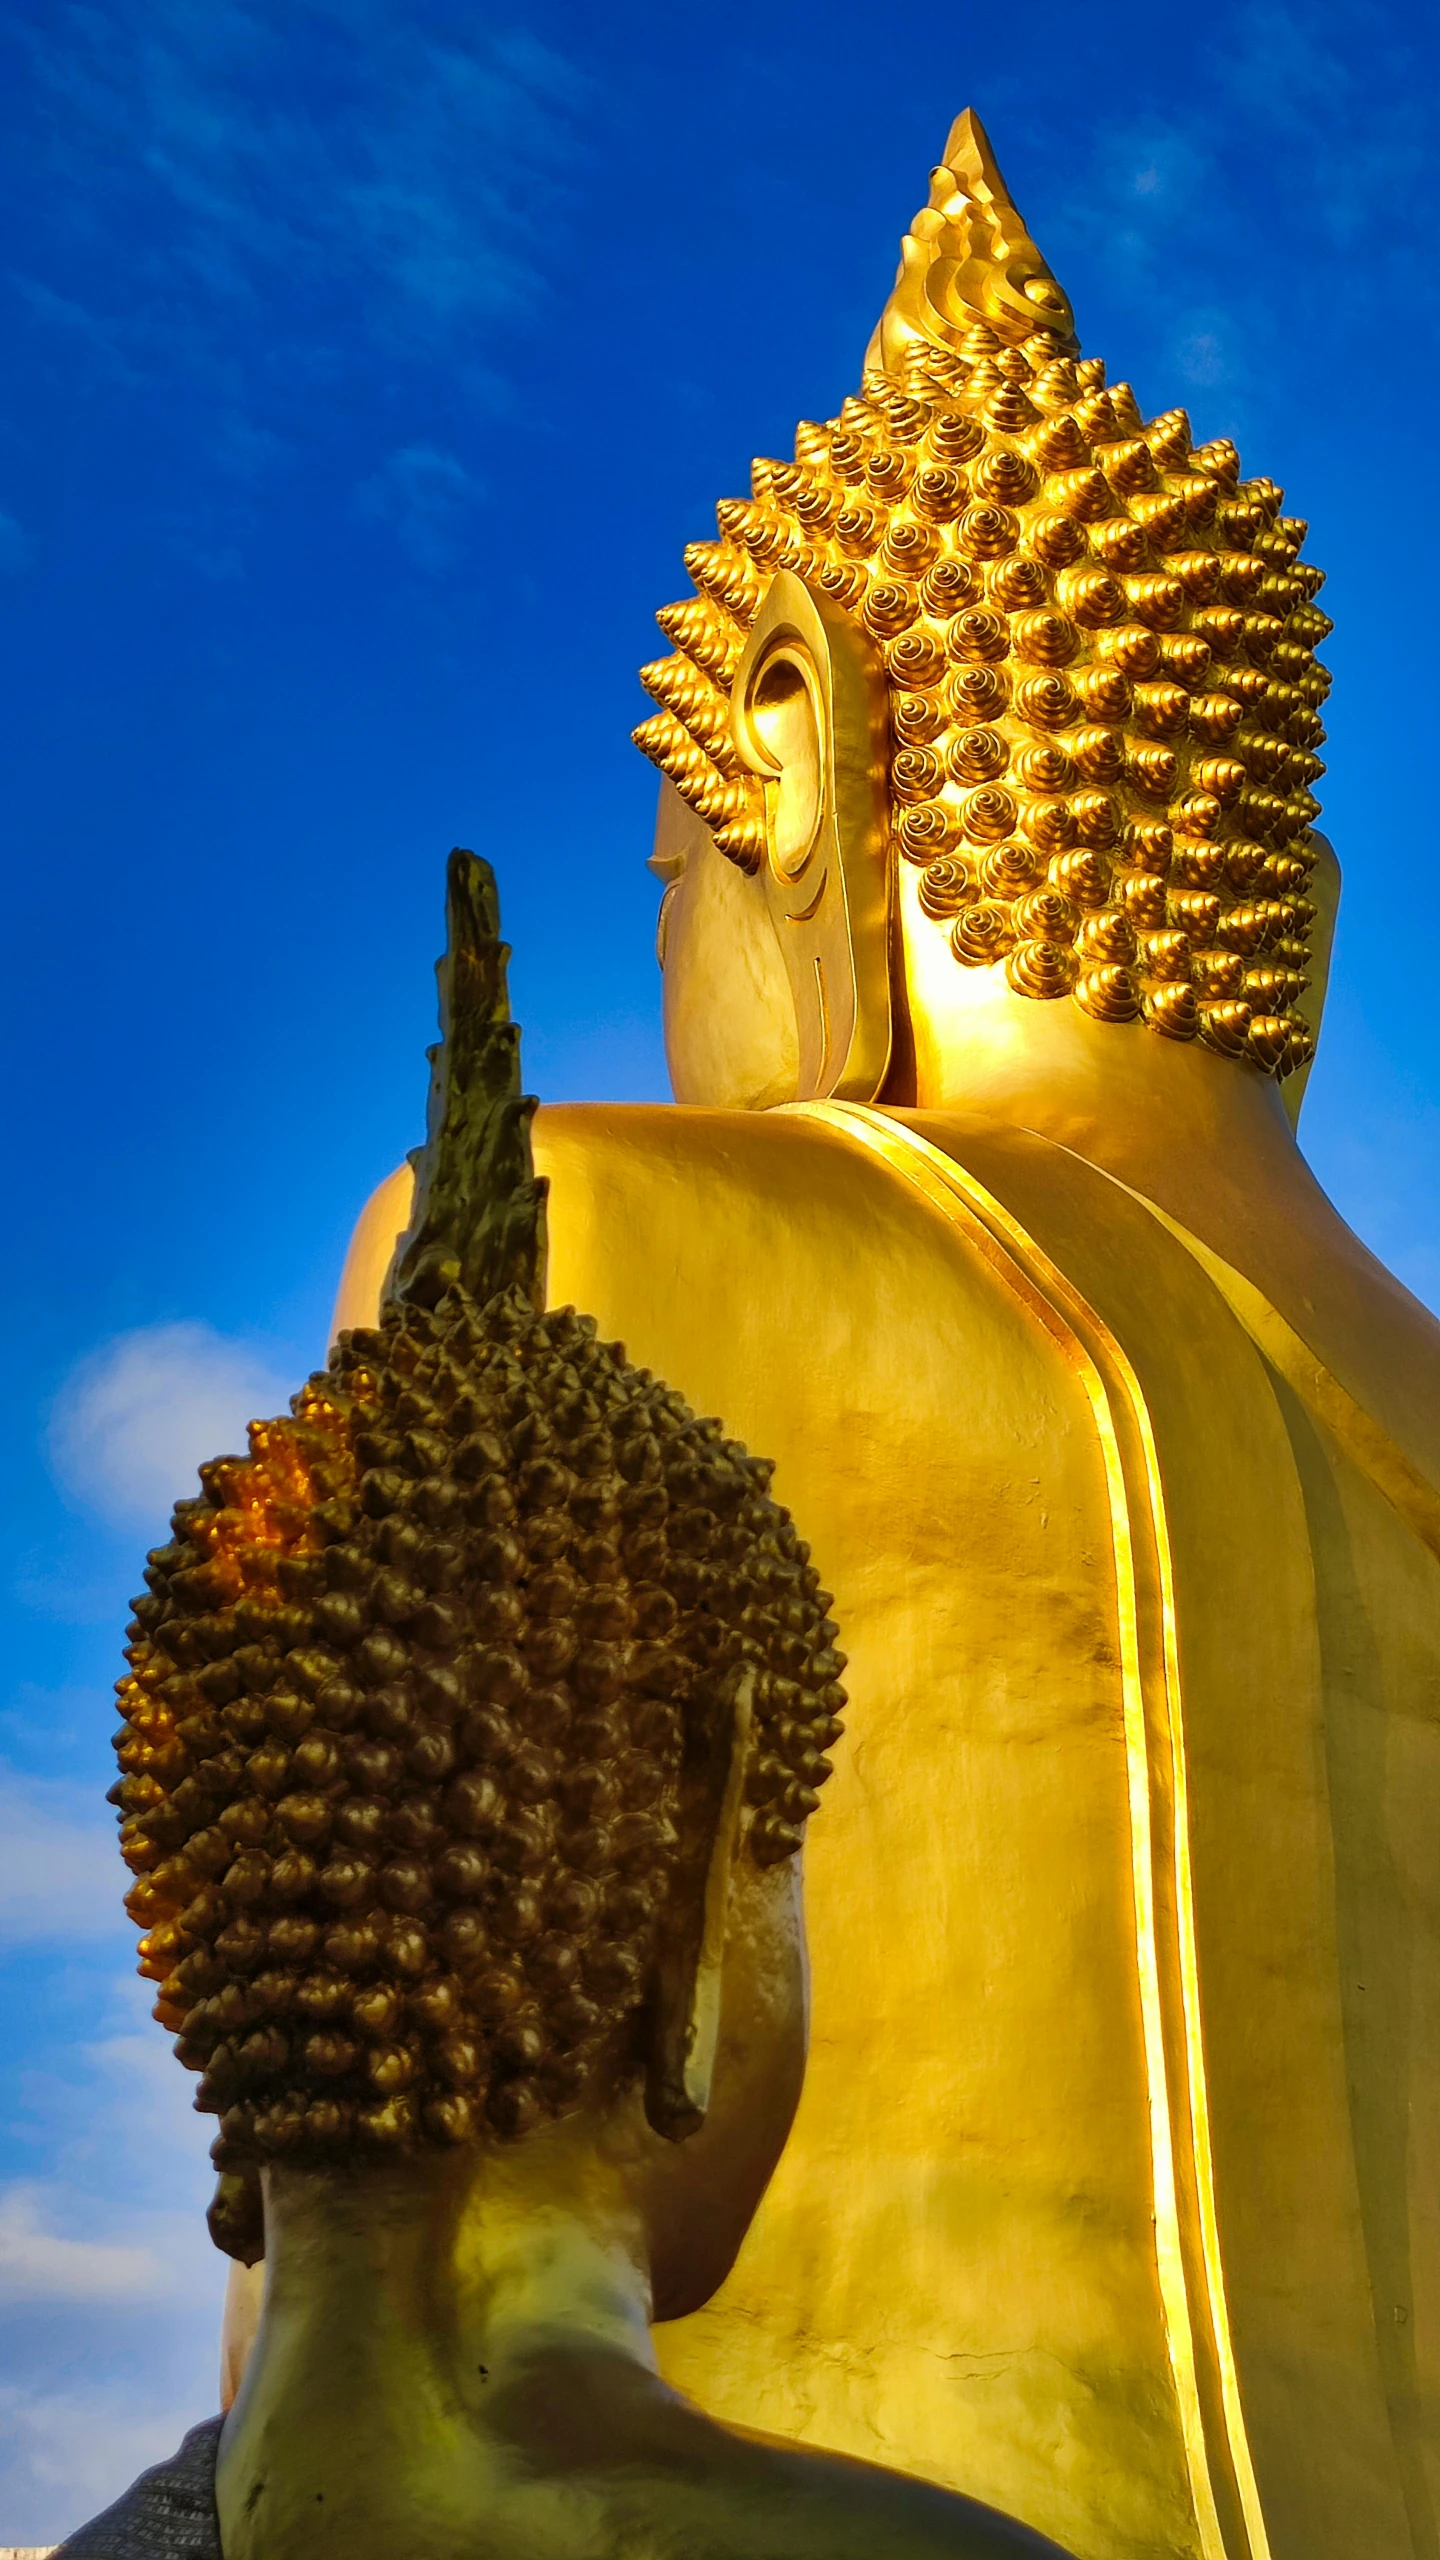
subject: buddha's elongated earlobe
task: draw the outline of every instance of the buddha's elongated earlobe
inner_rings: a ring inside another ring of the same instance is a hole
[[[265,2242],[263,2197],[258,2169],[252,2164],[243,2168],[221,2172],[207,2216],[207,2225],[216,2247],[243,2266],[250,2267],[263,2261]]]
[[[767,902],[791,987],[798,1034],[797,1099],[873,1100],[883,1084],[891,1047],[889,913],[892,882],[880,780],[885,754],[883,671],[868,639],[826,598],[784,569],[770,581],[734,675],[731,696],[733,745],[743,768],[759,780],[763,797],[763,854],[756,886]]]
[[[755,1667],[743,1662],[719,1676],[709,1700],[693,1702],[686,1719],[687,1736],[676,1817],[680,1838],[669,1899],[661,1919],[645,2102],[649,2124],[667,2139],[679,2142],[700,2128],[707,2112],[719,2030],[722,1968],[732,1873],[739,1846],[754,1699]]]

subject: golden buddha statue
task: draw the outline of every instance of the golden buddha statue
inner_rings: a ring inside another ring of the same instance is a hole
[[[265,2260],[264,2302],[236,2403],[66,2546],[80,2560],[174,2551],[222,2560],[619,2560],[660,2550],[725,2560],[1065,2560],[1053,2542],[943,2486],[733,2428],[690,2405],[657,2376],[650,2320],[702,2305],[727,2273],[786,2137],[804,2071],[806,1994],[797,1859],[846,1704],[829,1593],[760,1461],[569,1308],[546,1308],[545,1184],[535,1181],[492,874],[455,852],[427,1144],[374,1325],[347,1330],[284,1416],[250,1425],[248,1454],[208,1462],[134,1604],[114,1788],[143,1972],[218,2130],[212,2236],[244,2266]]]
[[[661,2370],[711,2413],[967,2488],[1094,2560],[1397,2560],[1440,2550],[1440,1370],[1440,1332],[1343,1225],[1293,1136],[1323,993],[1338,874],[1314,822],[1325,622],[1281,490],[1078,357],[1069,304],[1016,214],[977,122],[957,124],[852,398],[719,510],[719,539],[686,553],[695,593],[658,617],[675,650],[643,673],[659,709],[637,735],[665,775],[656,847],[667,1048],[680,1107],[545,1109],[535,1147],[551,1185],[552,1285],[777,1464],[776,1480],[844,1594],[850,1710],[824,1817],[805,1853],[814,2004],[810,2066],[793,2133],[733,2272],[708,2306],[657,2331]],[[402,1174],[366,1210],[342,1287],[341,1322],[367,1322],[407,1204]]]

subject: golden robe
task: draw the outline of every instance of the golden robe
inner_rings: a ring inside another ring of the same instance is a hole
[[[1350,1236],[1302,1166],[1270,1087],[1187,1052],[1183,1072],[1265,1114],[1258,1155],[1205,1186],[1153,1149],[1153,1177],[1122,1179],[1059,1138],[988,1115],[815,1104],[761,1113],[595,1105],[542,1111],[535,1154],[551,1181],[551,1288],[777,1463],[776,1488],[805,1522],[842,1621],[852,1707],[833,1782],[805,1853],[814,2007],[809,2075],[792,2141],[731,2278],[707,2309],[656,2333],[663,2371],[718,2415],[960,2485],[1095,2560],[1403,2560],[1440,2551],[1440,1859],[1440,1329]],[[361,1222],[340,1317],[368,1314],[406,1199],[398,1176]]]

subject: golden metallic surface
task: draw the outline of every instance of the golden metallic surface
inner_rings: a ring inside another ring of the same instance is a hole
[[[967,330],[977,324],[988,325],[1006,344],[1019,345],[1039,327],[1073,339],[1074,321],[1068,298],[1041,255],[1008,192],[984,128],[972,109],[965,109],[951,129],[942,163],[932,172],[929,201],[904,237],[895,287],[867,351],[866,366],[898,376],[912,350],[933,347],[963,357]]]
[[[796,1857],[842,1729],[844,1658],[812,1551],[768,1490],[772,1470],[569,1309],[545,1310],[545,1185],[534,1177],[493,871],[459,847],[447,864],[447,947],[438,969],[441,1021],[410,1219],[383,1284],[375,1327],[347,1329],[283,1417],[249,1425],[249,1453],[202,1463],[199,1494],[174,1505],[170,1541],[151,1550],[128,1632],[114,1789],[142,1965],[202,2111],[218,2117],[211,2238],[245,2265],[266,2253],[259,2170],[273,2161],[342,2176],[358,2160],[514,2140],[641,2073],[647,2122],[675,2143],[692,2138],[708,2114],[732,1866]]]
[[[649,2128],[635,2091],[510,2146],[467,2145],[449,2155],[325,2171],[266,2172],[266,2293],[260,2329],[222,2444],[217,2490],[226,2560],[283,2560],[286,2554],[485,2551],[534,2526],[553,2491],[507,2506],[511,2422],[501,2415],[527,2362],[548,2351],[581,2366],[598,2345],[644,2372],[645,2281],[653,2261],[678,2298],[704,2292],[717,2270],[701,2262],[707,2242],[724,2269],[792,2115],[803,2060],[803,1960],[795,1876],[734,1861],[730,1965],[731,2016],[712,2123],[678,2152]],[[677,2190],[695,2209],[676,2213]]]
[[[799,1037],[789,983],[766,897],[758,885],[718,851],[708,828],[667,779],[661,789],[652,867],[665,885],[656,937],[663,974],[664,1042],[677,1099],[715,1102],[726,1108],[757,1108],[798,1098]]]
[[[686,1358],[736,1413],[763,1409],[784,1489],[813,1512],[828,1477],[827,1543],[851,1598],[853,1753],[807,1865],[816,1977],[816,2044],[796,2137],[728,2292],[663,2349],[670,2374],[733,2417],[766,2379],[795,2432],[968,2483],[1086,2551],[1402,2552],[1431,2511],[1435,2335],[1433,2010],[1440,1952],[1421,1846],[1439,1814],[1435,1745],[1420,1702],[1434,1687],[1434,1560],[1387,1498],[1382,1466],[1434,1483],[1383,1428],[1383,1363],[1317,1357],[1341,1298],[1361,1294],[1382,1325],[1390,1296],[1294,1167],[1295,1243],[1329,1246],[1329,1287],[1308,1290],[1309,1364],[1336,1382],[1323,1414],[1280,1395],[1259,1346],[1169,1227],[1076,1154],[1000,1124],[926,1123],[926,1152],[867,1120],[845,1135],[848,1236],[835,1233],[831,1166],[792,1127],[754,1131],[594,1129],[572,1115],[574,1159],[555,1153],[557,1225],[624,1173],[648,1271],[613,1275],[609,1307],[644,1357]],[[671,1196],[682,1149],[728,1250],[707,1291]],[[784,1360],[774,1315],[738,1310],[733,1281],[765,1233],[770,1305],[806,1308],[805,1355]],[[1285,1132],[1222,1130],[1225,1157],[1278,1177]],[[897,1290],[894,1229],[924,1205],[929,1251]],[[1434,1329],[1414,1310],[1407,1376],[1435,1394]],[[1370,1586],[1354,1593],[1353,1533],[1336,1502],[1365,1513]],[[1387,1689],[1398,1724],[1383,1747],[1366,1738]],[[1346,1395],[1371,1427],[1332,1444]],[[1026,1347],[993,1338],[1000,1291]],[[1369,1686],[1354,1657],[1359,1630],[1384,1669]],[[1376,1806],[1374,1748],[1398,1770]],[[847,1424],[867,1451],[859,1471],[841,1457]],[[1220,1233],[1216,1190],[1191,1215]],[[656,1218],[672,1241],[657,1273]]]
[[[1283,1078],[1312,1055],[1313,818],[1327,676],[1313,653],[1331,625],[1313,602],[1324,573],[1299,557],[1306,530],[1271,479],[1246,479],[1227,440],[1195,446],[1183,410],[1145,421],[1128,384],[1109,385],[1099,359],[1077,360],[1069,306],[1015,212],[981,129],[966,113],[913,229],[858,392],[829,423],[802,422],[792,462],[756,461],[750,499],[720,502],[718,542],[692,544],[685,556],[697,593],[658,616],[676,651],[641,671],[660,708],[634,735],[744,875],[768,882],[787,969],[810,968],[790,929],[824,891],[818,834],[832,810],[858,980],[864,984],[863,913],[884,907],[895,868],[919,933],[952,968],[1002,976],[1010,992],[1037,1002],[1064,999],[1107,1026],[1137,1022]],[[819,912],[821,991],[798,995],[799,1097],[874,1098],[869,1041],[844,1062],[840,1027],[825,1035],[824,984],[840,985],[841,917]],[[874,741],[860,828],[849,821],[841,758],[831,786],[821,671],[834,668],[854,700],[849,736]],[[863,843],[877,795],[888,807],[891,854]],[[770,665],[772,687],[790,665],[787,701],[751,699]],[[796,653],[775,646],[779,622],[810,631]]]
[[[831,603],[782,569],[771,582],[734,675],[733,724],[743,760],[761,779],[765,799],[767,856],[761,876],[790,985],[799,1042],[795,1100],[830,1096],[868,1100],[880,1090],[890,1060],[889,878],[884,856],[885,810],[877,773],[884,755],[876,672],[860,660],[843,617]]]
[[[870,1100],[883,1085],[891,1053],[890,950],[892,887],[885,851],[883,675],[872,649],[828,600],[782,570],[772,581],[734,667],[729,711],[737,764],[757,791],[764,854],[752,867],[722,858],[717,837],[667,774],[651,867],[666,885],[656,943],[666,983],[666,1035],[676,1096],[754,1107],[825,1096]],[[699,949],[703,978],[694,984],[690,963]]]
[[[682,1107],[544,1111],[536,1158],[551,1180],[552,1294],[591,1306],[644,1362],[777,1459],[776,1491],[805,1519],[844,1602],[851,1710],[824,1819],[804,1855],[814,1990],[810,2063],[793,2133],[733,2272],[709,2304],[657,2331],[660,2370],[709,2411],[971,2490],[1098,2560],[1434,2560],[1440,2528],[1440,1328],[1352,1236],[1312,1178],[1293,1134],[1323,997],[1339,870],[1312,826],[1322,618],[1273,483],[1242,483],[1230,448],[1194,450],[1181,412],[1151,422],[1068,350],[1069,305],[1026,333],[1015,297],[1046,276],[975,124],[963,120],[907,251],[859,397],[721,512],[721,539],[686,556],[699,593],[660,617],[678,653],[645,675],[665,714],[640,739],[670,778],[659,833],[666,1043]],[[827,1084],[774,897],[828,824],[848,893],[872,857],[866,794],[827,789],[814,653],[766,700],[763,637],[796,584],[825,599],[828,663],[890,723],[870,776],[889,808],[890,984],[854,971],[861,1013],[887,1025],[883,1080]],[[363,1319],[405,1213],[405,1176],[378,1192],[355,1237],[338,1321]]]
[[[1075,2435],[1134,2528],[1130,2548],[1182,2548],[1189,2502],[1151,2230],[1144,2047],[1135,2006],[1124,1754],[1096,1740],[1124,1725],[1108,1595],[1089,1588],[1107,1513],[1105,1466],[1083,1428],[1086,1394],[1054,1337],[951,1240],[944,1220],[836,1131],[796,1116],[658,1112],[541,1114],[536,1145],[552,1181],[555,1288],[600,1287],[639,1358],[670,1336],[702,1398],[766,1412],[786,1499],[818,1498],[848,1605],[855,1747],[841,1755],[806,1880],[816,1917],[812,2054],[796,2141],[760,2214],[758,2279],[660,2343],[669,2376],[733,2420],[746,2399],[777,2430],[960,2481],[1055,2532]],[[378,1201],[339,1312],[348,1320],[394,1234]],[[1037,1408],[1060,1423],[1046,1499],[1012,1452],[1034,1441]],[[986,1659],[1020,1587],[1028,1603],[1010,1664]],[[634,1221],[635,1255],[604,1258],[597,1238],[613,1214]],[[1091,1866],[1076,1912],[1055,1882]],[[663,1240],[647,1287],[641,1239]],[[963,2373],[989,2375],[983,2394],[955,2388]],[[1079,1652],[1063,1682],[1050,1666]]]
[[[1153,2553],[1406,2555],[1435,2530],[1440,1921],[1429,1879],[1440,1798],[1435,1718],[1440,1388],[1436,1327],[1346,1231],[1304,1167],[1274,1087],[1210,1057],[1048,1007],[1005,1007],[983,1090],[977,1041],[967,1105],[919,1113],[576,1110],[541,1114],[536,1154],[551,1178],[556,1292],[589,1297],[632,1348],[777,1452],[777,1488],[813,1521],[849,1603],[851,1734],[805,1868],[815,1985],[811,2062],[794,2135],[734,2274],[711,2307],[658,2333],[663,2371],[711,2409],[967,2486],[1098,2560]],[[389,1190],[358,1236],[349,1290],[382,1264],[404,1202]]]

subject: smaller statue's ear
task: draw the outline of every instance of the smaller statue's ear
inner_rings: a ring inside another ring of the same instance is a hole
[[[689,1703],[676,1820],[680,1837],[668,1900],[660,1915],[644,2101],[650,2125],[668,2140],[679,2142],[700,2128],[707,2113],[719,2032],[722,1972],[732,1874],[739,1846],[752,1721],[755,1674],[751,1664],[734,1665]]]
[[[242,2170],[224,2172],[219,2176],[206,2219],[213,2245],[242,2265],[253,2266],[263,2258],[265,2241],[263,2195],[259,2170],[253,2165]]]

